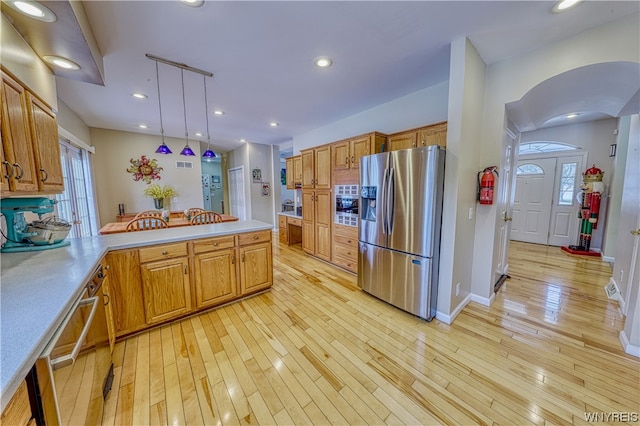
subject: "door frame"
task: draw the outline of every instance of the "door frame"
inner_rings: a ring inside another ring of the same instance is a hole
[[[246,192],[244,188],[245,184],[245,179],[244,166],[238,166],[227,170],[228,177],[229,193],[229,214],[235,214],[232,210],[234,204],[232,200],[236,194],[236,190],[235,185],[232,185],[233,180],[231,178],[232,173],[240,172],[239,175],[242,179],[242,203],[239,209],[242,213],[242,215],[238,214],[237,217],[241,220],[246,220],[247,215],[246,202]]]

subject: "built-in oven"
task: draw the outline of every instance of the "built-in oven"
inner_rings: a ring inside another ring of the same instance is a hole
[[[335,223],[350,226],[358,227],[358,214],[359,192],[359,185],[336,185],[334,189],[335,199]]]
[[[108,295],[103,293],[102,284],[105,277],[105,271],[101,264],[94,272],[84,291],[77,300],[36,363],[37,386],[39,391],[38,403],[41,414],[38,424],[55,425],[84,425],[101,423],[105,399],[110,391],[113,378],[112,349],[110,343],[105,309],[109,301]]]

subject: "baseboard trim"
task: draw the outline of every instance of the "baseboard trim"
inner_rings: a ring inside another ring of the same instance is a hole
[[[475,302],[488,307],[492,304],[495,299],[495,293],[492,293],[490,297],[488,298],[476,295],[477,294],[471,294],[471,301]]]
[[[601,259],[602,261],[610,263],[615,263],[615,257],[605,256],[603,255]]]
[[[640,346],[635,346],[630,344],[625,332],[622,330],[621,332],[620,330],[619,338],[625,353],[640,358]]]
[[[436,319],[447,324],[451,324],[453,321],[466,306],[471,300],[471,294],[468,294],[459,305],[455,308],[451,314],[445,314],[439,311],[436,312]]]

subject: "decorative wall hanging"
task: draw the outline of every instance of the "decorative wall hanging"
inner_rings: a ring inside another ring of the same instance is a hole
[[[252,179],[253,183],[260,183],[262,182],[262,178],[261,169],[253,169],[252,172]]]
[[[143,155],[138,159],[130,159],[131,166],[126,171],[133,174],[133,180],[137,182],[141,180],[148,184],[150,184],[152,180],[161,180],[160,172],[164,169],[158,166],[156,159],[150,159]]]
[[[262,196],[270,196],[271,191],[270,190],[270,183],[268,182],[262,182]]]

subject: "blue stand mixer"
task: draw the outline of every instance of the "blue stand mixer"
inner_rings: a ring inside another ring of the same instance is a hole
[[[41,228],[34,227],[27,223],[24,216],[25,212],[31,212],[37,214],[41,219],[43,214],[54,213],[54,206],[57,201],[43,197],[37,198],[5,198],[0,201],[0,212],[6,217],[7,229],[6,241],[2,246],[0,252],[18,252],[43,250],[67,246],[70,242],[64,240],[70,227],[68,227],[63,237],[58,233]]]

